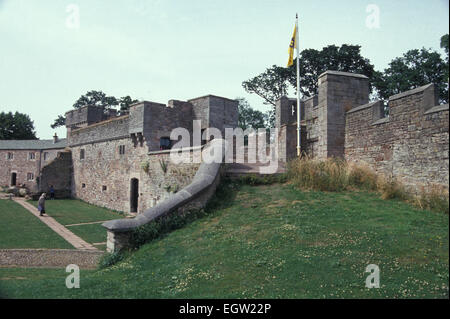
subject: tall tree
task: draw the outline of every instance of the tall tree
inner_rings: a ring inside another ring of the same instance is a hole
[[[133,99],[129,96],[124,96],[126,97],[121,97],[118,101],[119,107],[120,105],[120,111],[119,109],[120,114],[128,114],[129,112],[130,105],[131,105],[138,102],[138,100],[134,99]]]
[[[252,128],[256,129],[261,128],[266,128],[266,116],[263,112],[253,109],[245,98],[237,98],[238,102],[239,102],[238,107],[239,118],[238,119],[238,126],[244,130],[248,128]]]
[[[360,53],[360,46],[356,45],[347,45],[345,44],[340,47],[333,45],[325,47],[320,51],[313,49],[305,49],[300,54],[300,64],[301,82],[300,90],[303,96],[309,97],[318,93],[317,80],[318,76],[325,71],[330,70],[359,73],[368,76],[370,80],[375,72],[373,66],[368,59],[364,58]],[[281,67],[274,65],[261,74],[242,83],[243,87],[247,92],[256,94],[262,98],[265,104],[274,105],[281,96],[286,95],[290,87],[296,90],[296,61],[294,65],[288,68]],[[371,80],[370,84],[372,88]]]
[[[445,35],[441,37],[440,42],[440,47],[443,48],[446,54],[446,60],[445,58],[446,66],[446,75],[447,83],[448,85],[449,77],[449,34],[445,34]]]
[[[0,115],[0,139],[5,140],[18,140],[37,139],[33,122],[28,115],[22,113],[16,112],[14,114],[11,112],[7,113],[3,111]]]
[[[378,90],[379,97],[384,100],[388,100],[390,96],[431,83],[435,84],[438,90],[440,102],[448,102],[448,64],[443,60],[438,52],[423,48],[419,50],[418,49],[410,50],[401,57],[395,58],[389,63],[389,67],[385,69],[382,75],[376,78],[376,86]]]
[[[137,101],[128,96],[123,97],[119,99],[113,96],[107,96],[104,92],[100,91],[92,90],[81,96],[77,100],[73,105],[75,109],[86,106],[93,106],[102,107],[106,110],[111,108],[115,108],[120,105],[120,114],[124,114],[128,113],[129,106]],[[51,126],[51,128],[55,128],[65,125],[65,118],[63,115],[59,115]]]

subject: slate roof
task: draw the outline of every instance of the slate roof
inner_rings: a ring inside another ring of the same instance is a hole
[[[67,145],[66,139],[61,139],[57,142],[53,144],[53,139],[48,140],[0,140],[0,150],[37,150],[56,149],[65,148]]]

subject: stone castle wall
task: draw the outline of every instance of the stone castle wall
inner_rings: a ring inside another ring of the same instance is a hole
[[[185,128],[192,136],[193,120],[202,120],[201,126],[209,127],[213,126],[223,131],[224,127],[237,127],[237,101],[210,95],[185,102],[185,101],[170,100],[168,105],[144,101],[136,103],[130,107],[129,114],[96,122],[100,117],[97,111],[91,113],[88,107],[67,112],[68,144],[72,151],[73,170],[72,187],[72,196],[93,204],[120,211],[129,212],[131,208],[132,179],[139,180],[138,212],[142,212],[167,198],[170,194],[179,190],[190,183],[200,164],[192,161],[193,157],[199,158],[200,149],[188,151],[190,159],[189,163],[176,165],[171,162],[169,151],[160,150],[160,138],[169,138],[174,128]]]
[[[414,191],[427,184],[439,184],[448,188],[449,176],[449,124],[448,105],[438,105],[436,89],[432,84],[390,97],[389,102],[389,116],[384,118],[384,104],[380,101],[368,103],[369,95],[368,78],[362,75],[332,71],[327,71],[318,77],[318,94],[301,102],[302,151],[314,158],[323,159],[331,157],[344,157],[347,161],[364,162],[383,174],[396,177]],[[283,97],[276,104],[276,125],[279,129],[279,146],[280,158],[285,161],[296,157],[297,125],[296,100]]]
[[[96,205],[119,211],[130,212],[131,178],[139,179],[139,189],[138,212],[142,212],[168,197],[172,192],[176,191],[189,184],[199,165],[194,163],[188,164],[171,164],[169,151],[160,151],[150,155],[146,146],[135,145],[129,137],[115,140],[86,144],[72,147],[73,169],[73,175],[72,196]],[[125,154],[120,154],[119,146],[125,146]],[[80,159],[81,150],[84,150],[84,159]],[[148,161],[148,168],[147,173],[143,167]],[[164,173],[162,166],[167,163],[167,169]],[[194,156],[192,151],[189,156]]]
[[[349,161],[366,163],[385,175],[395,177],[413,190],[420,191],[420,187],[432,184],[439,184],[448,188],[449,178],[449,110],[448,105],[437,105],[437,94],[433,84],[390,97],[389,102],[389,117],[382,117],[382,102],[368,103],[346,113],[345,144],[345,158]]]

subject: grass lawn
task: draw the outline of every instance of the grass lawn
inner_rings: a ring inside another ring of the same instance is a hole
[[[57,234],[46,225],[20,205],[10,200],[0,200],[0,249],[41,248],[50,248],[73,249],[74,247]]]
[[[70,225],[75,224],[96,222],[122,218],[124,218],[124,215],[104,208],[95,206],[79,200],[64,199],[66,200],[46,200],[46,213],[60,223],[65,226],[76,235],[90,243],[97,243],[106,242],[106,229],[100,225],[102,223],[70,226]],[[103,245],[95,247],[105,250],[107,245]],[[30,201],[30,203],[37,207],[37,201]]]
[[[46,213],[50,216],[57,220],[60,224],[65,225],[103,221],[114,219],[123,218],[125,215],[100,207],[94,206],[80,200],[72,199],[66,199],[62,200],[46,200],[45,205]],[[37,201],[30,201],[31,204],[37,207]]]
[[[448,215],[419,210],[403,202],[382,200],[375,194],[360,192],[328,193],[299,191],[288,185],[246,186],[224,183],[220,192],[222,200],[207,216],[141,247],[128,258],[112,267],[87,273],[81,277],[81,288],[68,290],[64,283],[65,273],[49,272],[45,278],[30,280],[13,279],[0,281],[0,295],[15,298],[389,298],[449,298],[449,230]],[[380,289],[365,289],[366,267],[371,263],[380,267]],[[7,271],[0,269],[0,277]]]

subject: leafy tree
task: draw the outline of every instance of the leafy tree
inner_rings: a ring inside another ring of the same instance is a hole
[[[433,51],[423,48],[419,50],[418,49],[410,50],[401,57],[396,58],[391,61],[388,68],[384,70],[383,74],[377,77],[375,84],[378,90],[379,97],[386,101],[390,96],[425,85],[433,82],[437,87],[439,94],[439,98],[441,102],[448,102],[448,64],[443,60],[438,52]]]
[[[106,94],[105,93],[101,91],[97,91],[93,90],[88,92],[84,95],[83,95],[74,103],[73,107],[75,108],[79,108],[85,106],[95,106],[107,108],[110,108],[118,105],[117,99],[115,97],[111,96],[106,96]]]
[[[37,139],[33,122],[28,115],[22,113],[16,112],[14,114],[11,112],[7,113],[3,111],[0,115],[0,139],[5,140],[18,140]]]
[[[443,48],[446,53],[446,75],[447,83],[448,85],[449,77],[449,34],[447,34],[441,37],[440,47]]]
[[[57,119],[55,119],[53,124],[51,126],[52,129],[54,129],[58,127],[66,125],[65,124],[65,117],[61,115],[59,115]]]
[[[360,52],[361,46],[357,45],[350,45],[344,44],[340,47],[334,45],[330,45],[324,48],[320,51],[313,49],[306,49],[301,52],[300,57],[300,77],[301,75],[300,90],[303,97],[310,97],[318,94],[317,78],[323,73],[328,70],[356,73],[366,75],[369,79],[369,90],[372,91],[373,86],[371,80],[375,71],[373,66],[368,59],[363,57]],[[297,77],[295,63],[289,69],[288,81],[292,87],[296,89],[296,83]]]
[[[130,96],[126,96],[121,98],[118,100],[118,103],[120,107],[120,114],[126,114],[130,111],[129,110],[130,105],[131,105],[138,102],[138,100],[134,99],[133,100]]]
[[[262,98],[263,98],[265,104],[275,105],[276,100],[277,100],[282,96],[287,94],[288,85],[287,81],[289,72],[289,69],[273,65],[272,67],[267,69],[266,71],[255,77],[249,80],[243,82],[242,85],[247,92],[256,94]]]
[[[263,112],[253,109],[245,98],[237,98],[238,102],[239,102],[238,107],[239,118],[238,121],[238,126],[244,130],[247,128],[252,128],[256,129],[261,128],[266,128],[266,116]]]
[[[446,60],[448,64],[449,54],[449,34],[447,34],[441,37],[440,47],[443,48],[447,55]]]
[[[119,114],[124,114],[128,113],[129,106],[137,101],[128,96],[123,97],[119,99],[113,96],[107,96],[104,92],[92,90],[81,96],[73,105],[74,108],[80,108],[86,106],[93,106],[102,107],[106,110],[120,106]],[[65,125],[65,116],[59,115],[51,126],[51,128],[54,128]]]
[[[333,45],[325,47],[320,51],[313,49],[309,49],[303,50],[300,54],[300,72],[301,76],[300,89],[302,96],[309,97],[318,93],[317,79],[319,75],[328,70],[360,73],[366,75],[371,79],[375,72],[373,66],[368,59],[361,56],[360,51],[361,46],[355,45],[347,45],[345,44],[340,47]],[[281,67],[274,65],[259,75],[242,83],[243,87],[247,92],[256,94],[264,99],[264,104],[275,105],[276,100],[287,93],[288,88],[291,87],[296,91],[296,61],[290,68]],[[370,84],[372,88],[372,82]]]

